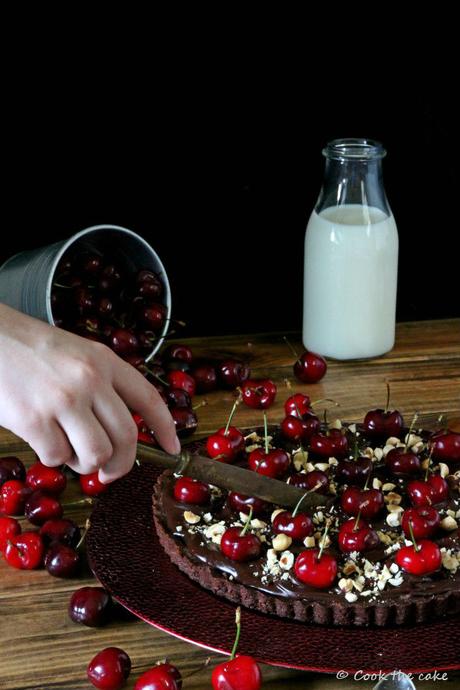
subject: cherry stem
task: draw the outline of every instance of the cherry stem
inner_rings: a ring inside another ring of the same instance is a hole
[[[233,405],[225,428],[224,435],[225,436],[227,436],[232,419],[240,402],[240,398],[238,397]]]
[[[331,522],[331,519],[328,519],[326,523],[325,529],[321,542],[317,560],[319,561],[321,559],[324,548],[325,548],[326,538]]]
[[[249,528],[252,518],[253,513],[253,509],[251,505],[248,517],[242,531],[241,530],[240,536],[243,537],[246,533]]]
[[[361,516],[361,509],[360,509],[356,518],[356,520],[352,531],[355,532],[359,530],[358,526]]]
[[[434,449],[434,444],[430,444],[430,451],[428,457],[428,462],[425,474],[425,482],[427,481],[432,460],[432,456]]]
[[[409,518],[409,523],[408,521],[410,533],[412,542],[413,542],[414,550],[417,554],[418,548],[414,535],[412,526],[412,522]]]
[[[363,488],[363,491],[366,491],[368,488],[369,481],[372,473],[372,469],[368,476],[366,480],[365,484]]]
[[[283,339],[293,354],[296,358],[296,361],[299,362],[300,360],[299,356],[297,352],[290,342],[285,335],[284,337],[283,335]]]
[[[233,660],[235,657],[240,637],[241,629],[241,609],[239,606],[236,610],[235,617],[236,628],[237,628],[234,642],[230,657],[230,660]]]
[[[65,508],[77,506],[84,504],[93,504],[93,498],[89,497],[87,497],[82,499],[75,501],[63,504],[62,505],[63,508]]]
[[[187,679],[195,675],[199,672],[203,671],[209,665],[211,661],[211,657],[208,657],[200,666],[186,674],[181,674],[181,678],[182,680]]]
[[[292,389],[292,385],[289,379],[288,378],[284,378],[284,383],[286,387],[290,390]]]
[[[294,510],[291,515],[294,517],[296,516],[301,504],[309,493],[310,493],[311,490],[309,490],[300,498],[294,509]]]
[[[90,526],[90,521],[91,520],[87,519],[85,525],[82,535],[80,539],[75,548],[76,552],[81,547],[86,537],[88,530]]]
[[[384,382],[386,383],[387,392],[386,403],[384,412],[387,413],[389,409],[390,395],[390,386],[388,382]]]
[[[161,383],[166,386],[169,387],[169,383],[161,377],[148,367],[146,363],[142,364],[142,368],[146,371],[153,377]]]
[[[415,424],[418,418],[418,413],[415,413],[410,425],[406,438],[406,440],[404,452],[406,453],[408,450],[409,443],[411,434],[412,434]]]
[[[332,399],[326,398],[322,398],[324,399],[319,399],[312,402],[310,402],[310,407],[312,408],[317,405],[324,402],[330,402],[334,404],[334,406],[340,406],[340,404],[334,400]]]
[[[203,399],[203,400],[196,404],[197,405],[192,406],[192,409],[193,411],[207,405],[208,403],[207,399]]]
[[[265,411],[264,412],[264,425],[265,445],[265,453],[267,456],[269,452],[268,439],[268,430],[267,415]]]

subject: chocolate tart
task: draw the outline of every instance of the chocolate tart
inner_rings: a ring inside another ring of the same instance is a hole
[[[387,497],[383,513],[370,523],[380,536],[380,545],[368,553],[342,554],[337,545],[338,526],[349,517],[340,508],[340,495],[344,486],[334,483],[336,465],[333,460],[327,462],[330,487],[336,498],[330,512],[334,522],[329,533],[331,542],[327,550],[337,556],[339,567],[338,579],[330,589],[322,590],[308,586],[296,578],[292,561],[306,546],[293,543],[274,560],[267,557],[274,534],[271,528],[270,513],[277,508],[272,505],[251,530],[263,538],[262,554],[258,559],[242,563],[229,560],[220,552],[218,523],[227,528],[243,521],[226,503],[226,492],[214,489],[210,504],[203,506],[180,503],[174,497],[173,489],[176,478],[168,471],[159,476],[153,495],[153,517],[159,540],[167,556],[183,573],[206,589],[235,603],[266,613],[307,623],[362,626],[369,625],[386,626],[425,622],[437,618],[458,614],[460,610],[460,537],[458,527],[448,530],[441,527],[431,539],[439,544],[443,558],[443,564],[439,571],[428,576],[414,576],[394,568],[395,552],[405,542],[400,526],[389,526],[386,520],[389,494],[399,493],[403,509],[411,506],[405,491],[406,479],[396,478],[388,472],[383,458],[373,456],[373,477],[384,486],[391,483],[396,486],[383,492]],[[449,476],[450,498],[436,506],[442,518],[450,516],[460,524],[459,473],[452,468]],[[317,508],[312,516],[317,529],[318,541],[326,519],[326,513]],[[368,455],[385,447],[385,440],[377,444],[361,436],[361,442]],[[272,429],[273,445],[292,452],[297,450],[280,438],[277,430]],[[315,457],[310,453],[307,461],[303,460],[306,473],[317,463],[325,464],[324,458]],[[204,453],[205,443],[201,442],[188,447],[191,452]],[[293,453],[292,473],[299,469],[298,455]],[[186,510],[196,516],[193,525],[184,518]],[[422,434],[420,456],[422,460],[427,455]],[[246,445],[253,445],[255,439],[251,436]]]

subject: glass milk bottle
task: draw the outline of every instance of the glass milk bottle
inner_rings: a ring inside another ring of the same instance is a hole
[[[344,360],[375,357],[391,350],[394,344],[398,253],[398,239],[397,228],[384,191],[382,176],[382,160],[386,153],[380,143],[364,139],[339,139],[330,142],[323,151],[326,161],[324,182],[315,208],[308,222],[305,239],[303,342],[307,349],[335,359]]]

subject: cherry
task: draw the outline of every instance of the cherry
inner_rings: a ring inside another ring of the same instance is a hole
[[[191,405],[191,398],[189,394],[185,390],[178,388],[169,388],[166,392],[166,401],[169,407],[184,408],[189,408]]]
[[[353,518],[343,523],[340,528],[338,536],[338,541],[339,547],[342,552],[348,553],[353,551],[362,552],[368,551],[377,548],[380,542],[377,532],[368,525],[368,523],[359,517],[357,519]]]
[[[422,539],[417,545],[406,546],[399,549],[396,554],[396,562],[400,568],[413,575],[429,575],[435,572],[441,567],[442,559],[441,553],[437,544],[429,540]]]
[[[159,277],[151,271],[147,270],[142,270],[137,274],[136,281],[138,294],[144,297],[152,299],[160,297],[163,291],[163,285]]]
[[[182,503],[188,503],[202,505],[208,503],[210,500],[210,490],[208,485],[192,478],[184,476],[177,479],[174,485],[174,496],[176,500]]]
[[[171,388],[175,388],[185,390],[192,398],[195,394],[196,388],[196,384],[194,379],[188,374],[179,370],[180,371],[172,371],[168,372],[167,376],[167,380]]]
[[[152,331],[148,330],[137,330],[136,333],[139,345],[140,351],[147,352],[151,351],[154,344],[158,339],[156,335]],[[162,367],[158,367],[158,373],[162,370],[164,374],[164,371]],[[150,369],[156,369],[157,367],[150,366]],[[144,362],[144,358],[142,358],[142,362]],[[145,375],[148,375],[148,370]]]
[[[235,619],[237,630],[232,650],[229,659],[215,667],[211,676],[212,685],[214,690],[260,690],[262,682],[262,678],[260,669],[257,663],[252,657],[242,655],[236,656],[241,630],[241,610],[239,606],[236,611]]]
[[[313,413],[307,413],[301,418],[293,415],[289,415],[284,418],[280,426],[282,435],[286,438],[294,442],[299,443],[303,441],[308,441],[312,435],[320,431],[320,420]]]
[[[26,471],[24,465],[17,457],[8,456],[0,458],[0,486],[9,480],[15,479],[21,481],[25,480]]]
[[[268,379],[248,379],[242,386],[242,401],[248,406],[255,409],[266,409],[272,405],[276,396],[277,388],[274,382]]]
[[[193,354],[191,349],[189,346],[181,344],[170,344],[165,350],[162,355],[163,361],[178,359],[190,363],[193,359]]]
[[[235,402],[230,413],[226,426],[218,429],[216,433],[208,437],[206,445],[207,451],[209,456],[227,463],[232,461],[245,449],[245,440],[241,431],[237,428],[230,425],[240,401],[238,398]]]
[[[37,461],[27,470],[26,479],[26,485],[33,490],[40,489],[44,490],[48,493],[54,495],[58,495],[64,491],[67,481],[65,476],[62,471],[56,468],[46,466],[39,461]]]
[[[196,385],[196,389],[198,393],[207,393],[217,389],[217,375],[215,367],[210,364],[201,364],[195,366],[192,371],[192,377],[194,378]]]
[[[294,375],[300,382],[307,383],[315,383],[322,379],[326,372],[327,368],[326,360],[320,355],[309,351],[304,351],[300,357],[295,349],[285,336],[284,338],[286,343],[296,358],[293,368]]]
[[[43,560],[44,548],[42,540],[40,536],[37,532],[27,531],[12,537],[8,540],[4,553],[4,556],[7,563],[12,566],[19,569],[34,569],[40,566]]]
[[[364,457],[359,457],[355,460],[339,460],[335,473],[335,478],[338,483],[344,483],[356,485],[364,485],[372,471],[373,464],[370,458]]]
[[[294,566],[295,574],[297,578],[306,584],[316,588],[322,589],[330,587],[334,581],[337,575],[338,567],[336,558],[330,554],[324,552],[325,538],[327,534],[329,523],[327,523],[320,548],[314,548],[303,551],[297,556]]]
[[[84,255],[81,258],[80,264],[83,271],[86,273],[94,275],[99,273],[102,267],[102,259],[100,255],[92,253]]]
[[[177,432],[183,437],[190,435],[195,431],[198,425],[198,420],[196,415],[192,409],[182,408],[174,408],[170,411],[175,423]]]
[[[345,434],[339,429],[331,429],[325,433],[319,432],[312,435],[310,439],[310,447],[313,452],[322,457],[334,457],[339,458],[345,456],[349,450],[348,440]]]
[[[129,657],[124,651],[119,648],[113,647],[108,647],[99,652],[91,661],[87,668],[87,676],[91,683],[97,688],[101,690],[118,690],[123,687],[131,671],[131,662]]]
[[[234,511],[246,513],[247,515],[252,508],[253,515],[258,516],[267,512],[270,506],[268,503],[258,498],[244,495],[236,492],[229,492],[227,499],[228,503]]]
[[[356,516],[361,512],[362,518],[371,519],[381,511],[384,506],[384,500],[382,492],[377,489],[362,489],[352,486],[345,489],[341,497],[341,505],[343,510],[349,515]]]
[[[109,341],[110,346],[118,355],[128,355],[133,353],[139,348],[139,343],[135,334],[128,330],[123,328],[117,328],[111,333]]]
[[[329,480],[327,474],[320,470],[314,470],[308,473],[304,472],[295,473],[289,478],[289,483],[302,489],[319,493],[324,495],[328,493],[329,487]]]
[[[248,518],[243,529],[239,527],[232,527],[227,529],[222,536],[220,547],[223,554],[232,560],[240,562],[244,562],[256,558],[260,555],[262,545],[260,540],[255,534],[247,533],[252,517],[252,510],[250,510]]]
[[[114,310],[114,305],[112,300],[109,297],[103,296],[97,300],[96,307],[97,312],[100,316],[105,317],[111,316]]]
[[[95,311],[96,305],[96,301],[94,291],[84,287],[80,287],[76,289],[74,297],[75,303],[79,310],[80,314],[87,314]]]
[[[288,471],[290,466],[290,458],[287,452],[282,449],[272,449],[267,452],[261,448],[257,448],[250,453],[248,457],[248,464],[250,469],[260,474],[273,478],[279,479],[284,477]]]
[[[182,678],[180,672],[176,667],[166,662],[164,662],[152,668],[139,677],[134,686],[134,690],[181,690],[182,686]]]
[[[407,509],[403,512],[401,525],[404,533],[409,539],[411,536],[411,528],[415,539],[430,537],[431,535],[435,533],[440,523],[440,516],[437,510],[429,506],[422,506],[420,507]]]
[[[314,526],[310,517],[304,513],[299,512],[300,506],[307,494],[305,494],[299,501],[292,512],[285,510],[277,514],[272,524],[273,531],[278,534],[280,533],[288,535],[294,540],[302,541],[307,537],[314,533]]]
[[[80,529],[76,523],[69,519],[52,519],[46,521],[41,527],[39,531],[45,545],[48,546],[54,542],[58,542],[70,546],[75,547],[79,542],[81,535]]]
[[[164,325],[167,313],[167,310],[165,306],[159,303],[153,303],[148,306],[142,307],[139,312],[139,317],[143,323],[154,331],[159,331]]]
[[[284,405],[284,409],[287,416],[291,415],[295,417],[301,417],[305,414],[311,412],[310,403],[311,401],[309,396],[302,393],[296,393],[291,396],[285,401]]]
[[[250,367],[245,363],[231,358],[220,363],[217,368],[217,372],[220,383],[224,388],[233,389],[241,386],[250,378]]]
[[[433,475],[424,481],[418,480],[412,480],[407,485],[407,492],[410,498],[412,505],[417,507],[422,506],[428,506],[442,502],[449,498],[449,488],[446,480],[439,475]]]
[[[436,434],[433,437],[433,451],[432,456],[434,460],[439,461],[456,463],[460,461],[460,433],[448,431]]]
[[[404,447],[397,447],[390,450],[385,459],[385,463],[389,470],[396,476],[409,476],[420,471],[420,460],[418,456],[410,450],[408,450]]]
[[[15,518],[7,516],[0,516],[0,553],[4,551],[6,547],[8,542],[12,537],[17,535],[21,533],[21,525]]]
[[[44,492],[41,490],[35,490],[28,498],[25,504],[25,515],[32,524],[37,525],[42,525],[47,521],[51,519],[58,519],[62,517],[63,511],[62,506],[57,498]]]
[[[78,567],[80,560],[79,554],[76,550],[65,544],[58,542],[52,543],[45,556],[44,564],[49,573],[54,576],[63,578],[72,577],[75,573]]]
[[[183,359],[170,359],[164,362],[164,366],[167,371],[174,371],[191,372],[191,364]]]
[[[363,423],[363,430],[366,435],[373,437],[383,437],[387,438],[392,436],[399,437],[402,431],[404,425],[404,421],[402,416],[398,410],[389,410],[390,392],[390,387],[387,382],[387,397],[385,409],[378,408],[368,411],[365,416]]]
[[[98,471],[92,473],[84,475],[79,475],[79,480],[82,491],[85,495],[90,496],[97,496],[107,490],[108,485],[104,484],[99,480],[98,475]]]
[[[5,482],[0,489],[0,511],[8,515],[22,515],[24,512],[24,507],[27,497],[30,493],[30,491],[22,481],[13,479]]]
[[[101,587],[84,587],[77,590],[73,593],[69,602],[68,610],[69,616],[73,622],[82,624],[89,627],[99,627],[108,622],[112,607],[112,602],[109,593]]]

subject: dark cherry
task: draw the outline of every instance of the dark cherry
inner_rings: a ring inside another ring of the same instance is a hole
[[[145,353],[151,351],[158,338],[152,331],[148,330],[137,330],[136,333],[140,349]],[[164,372],[164,369],[158,365],[157,366]]]
[[[175,423],[177,433],[182,437],[190,435],[195,431],[198,425],[198,420],[196,414],[192,409],[184,408],[174,408],[170,411]]]
[[[257,536],[251,533],[242,534],[242,527],[231,527],[223,533],[220,547],[223,554],[232,560],[240,562],[248,561],[256,558],[260,555],[261,549],[261,541]]]
[[[217,389],[217,375],[215,367],[210,364],[202,364],[196,366],[192,369],[191,374],[196,383],[196,389],[198,393],[207,393]]]
[[[8,480],[0,487],[0,513],[4,513],[8,515],[22,515],[24,511],[25,502],[30,494],[30,490],[23,481],[12,479],[13,480]]]
[[[60,518],[62,519],[52,519],[45,522],[41,527],[39,531],[45,545],[47,547],[54,542],[62,543],[75,548],[81,538],[81,531],[78,525],[70,519]]]
[[[166,371],[177,371],[186,372],[190,373],[191,371],[192,365],[188,362],[182,359],[170,359],[166,361],[165,360],[164,365]]]
[[[139,272],[136,279],[137,285],[137,293],[143,297],[150,299],[156,299],[160,297],[163,291],[163,285],[161,280],[153,271],[144,270]]]
[[[75,290],[74,300],[80,314],[88,314],[95,311],[96,307],[96,299],[94,291],[84,287],[80,287]]]
[[[415,539],[420,539],[432,536],[436,531],[440,524],[440,516],[438,512],[435,508],[428,506],[423,506],[419,507],[406,509],[403,513],[401,525],[404,533],[408,539],[412,538],[410,528],[412,528],[413,535]]]
[[[420,460],[418,456],[410,450],[406,450],[405,447],[397,447],[390,450],[385,459],[386,467],[396,476],[401,476],[403,477],[412,475],[420,471]]]
[[[300,512],[295,515],[293,515],[291,511],[283,510],[282,512],[277,514],[272,524],[273,531],[278,534],[281,533],[290,536],[293,540],[302,541],[308,536],[312,535],[314,531],[314,526],[310,517],[306,514]]]
[[[187,503],[201,505],[209,503],[211,495],[210,490],[208,485],[190,477],[183,476],[176,480],[174,486],[174,496],[176,500],[182,503]]]
[[[191,398],[188,392],[181,388],[168,388],[165,393],[166,397],[166,402],[170,408],[189,408],[191,405]]]
[[[336,467],[335,478],[338,483],[343,483],[357,485],[364,485],[372,470],[373,464],[371,459],[366,457],[359,457],[355,460],[340,460]]]
[[[232,659],[230,659],[216,666],[213,671],[211,679],[213,690],[259,690],[262,686],[262,677],[260,669],[255,659],[251,656],[239,655]]]
[[[109,621],[112,608],[112,603],[110,595],[106,590],[101,587],[88,587],[79,588],[73,593],[69,602],[68,611],[69,616],[73,622],[82,624],[88,627],[101,627]]]
[[[329,480],[327,474],[320,470],[313,470],[313,471],[306,473],[301,472],[293,474],[289,479],[289,483],[307,491],[313,490],[316,492],[324,495],[328,493],[329,487]]]
[[[423,506],[428,506],[448,500],[449,496],[449,487],[446,480],[439,475],[431,475],[426,481],[416,480],[410,481],[407,485],[407,492],[410,498],[412,505],[416,507]]]
[[[12,566],[19,569],[33,569],[37,568],[41,565],[43,560],[44,548],[42,540],[40,536],[37,532],[27,531],[10,538],[7,543],[4,553],[4,557],[7,563]]]
[[[8,516],[4,516],[0,515],[0,553],[4,552],[8,542],[12,537],[17,535],[21,533],[21,526],[19,522],[15,518]]]
[[[268,409],[273,403],[276,396],[277,388],[274,382],[268,379],[248,379],[242,386],[242,401],[248,406],[255,409]]]
[[[182,686],[182,678],[178,669],[166,661],[157,665],[140,676],[137,680],[134,686],[134,690],[181,690]]]
[[[363,422],[363,431],[368,436],[374,437],[387,438],[392,436],[399,437],[402,431],[404,425],[404,421],[402,416],[398,410],[384,410],[379,408],[368,411]]]
[[[376,531],[370,527],[366,521],[362,519],[357,520],[352,518],[341,525],[338,536],[338,542],[340,550],[346,553],[354,551],[361,552],[371,551],[379,546],[380,540]]]
[[[310,403],[311,401],[309,396],[302,393],[296,393],[291,396],[286,400],[284,404],[284,408],[286,416],[291,415],[295,417],[301,417],[305,414],[311,412]]]
[[[176,359],[191,363],[193,359],[193,354],[191,349],[189,346],[181,344],[171,344],[166,348],[162,354],[162,358],[165,362]]]
[[[19,458],[12,456],[8,456],[0,458],[0,485],[9,480],[13,479],[21,481],[25,481],[26,471],[24,465]]]
[[[332,429],[324,433],[319,432],[312,435],[310,439],[310,447],[312,452],[322,457],[333,457],[340,458],[345,456],[349,451],[349,446],[347,436],[339,429]]]
[[[80,560],[78,552],[71,547],[65,544],[57,542],[53,542],[46,553],[44,563],[47,570],[50,574],[56,577],[65,578],[72,577],[76,573]]]
[[[251,373],[248,365],[244,362],[232,359],[228,359],[220,363],[217,368],[217,372],[220,383],[224,388],[232,389],[243,386],[241,385],[249,379]]]
[[[306,413],[302,418],[292,415],[286,416],[281,423],[280,427],[283,437],[295,443],[300,443],[309,440],[313,434],[317,433],[320,429],[320,420],[313,413]]]
[[[97,300],[97,304],[96,309],[98,314],[103,317],[107,317],[113,314],[114,306],[113,302],[110,298],[106,296],[102,296]]]
[[[439,548],[437,544],[429,540],[420,540],[416,548],[412,545],[403,547],[398,550],[396,554],[396,562],[402,569],[411,574],[419,576],[425,575],[429,575],[437,571],[441,567],[442,561],[442,556]]]
[[[274,448],[267,453],[261,448],[257,448],[250,453],[248,457],[248,464],[250,469],[260,474],[273,478],[280,479],[286,476],[290,466],[290,458],[287,452],[282,449]]]
[[[433,435],[433,449],[432,456],[435,461],[442,461],[446,463],[456,463],[460,462],[460,432],[447,431]]]
[[[91,275],[97,275],[101,271],[102,265],[102,258],[99,254],[91,253],[81,256],[81,267],[84,272]]]
[[[308,351],[304,351],[294,364],[293,369],[294,375],[298,381],[305,383],[315,383],[323,378],[327,370],[327,364],[325,359],[321,355]]]
[[[164,325],[167,313],[167,310],[165,306],[159,303],[153,303],[148,306],[142,307],[139,311],[139,317],[142,322],[154,331],[159,331]]]
[[[319,589],[324,589],[330,587],[333,583],[337,575],[338,568],[336,559],[333,555],[323,552],[319,558],[319,549],[315,548],[303,551],[297,557],[294,566],[295,574],[297,578],[306,584]]]
[[[227,502],[235,512],[242,512],[248,515],[252,507],[254,517],[255,516],[259,516],[265,514],[270,508],[270,504],[258,498],[245,495],[235,492],[229,492],[227,499]]]
[[[135,353],[139,345],[136,335],[132,332],[123,328],[116,328],[112,333],[109,340],[110,347],[119,355],[127,355]]]
[[[361,513],[362,518],[370,520],[376,516],[384,508],[384,500],[382,492],[377,489],[362,489],[352,486],[345,489],[341,497],[341,505],[343,510],[349,515],[356,516]]]
[[[91,661],[87,668],[87,675],[89,680],[94,686],[100,690],[120,690],[124,685],[131,671],[131,662],[129,657],[124,651],[119,648],[113,647],[108,647],[99,652]]]
[[[41,490],[36,490],[27,498],[24,511],[25,515],[30,522],[35,525],[42,525],[47,521],[53,519],[58,519],[62,517],[63,511],[62,505],[56,497],[46,493]]]
[[[188,374],[184,372],[180,371],[169,371],[167,375],[167,380],[171,388],[176,388],[184,390],[192,397],[194,396],[196,391],[196,387],[195,380]]]
[[[209,436],[207,440],[206,446],[209,457],[217,459],[224,462],[233,462],[236,458],[244,450],[245,442],[242,432],[237,427],[229,426],[228,430],[224,427],[220,428],[216,433]]]
[[[97,496],[107,490],[108,486],[99,481],[98,476],[98,471],[85,475],[79,475],[79,480],[82,491],[85,495],[90,496]]]
[[[41,489],[52,495],[59,495],[64,491],[67,481],[65,476],[60,469],[46,466],[39,461],[37,461],[27,470],[26,479],[26,485],[33,490]]]

